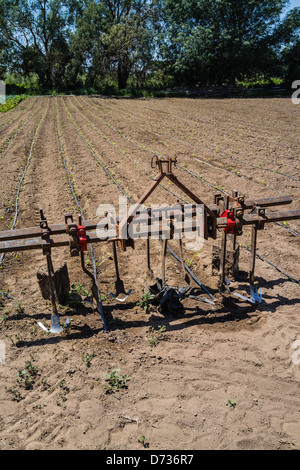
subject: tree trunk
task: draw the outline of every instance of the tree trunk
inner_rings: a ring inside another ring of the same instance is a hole
[[[130,70],[129,59],[127,54],[123,54],[120,58],[119,56],[118,65],[118,88],[120,89],[124,89],[126,88]]]

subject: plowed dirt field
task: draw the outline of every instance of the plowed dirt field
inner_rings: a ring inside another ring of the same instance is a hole
[[[258,235],[257,281],[262,290],[263,302],[255,305],[233,296],[223,299],[216,294],[217,301],[214,305],[190,299],[183,300],[184,312],[178,316],[164,315],[153,305],[146,312],[137,304],[142,298],[147,280],[146,244],[138,242],[135,248],[119,254],[120,273],[126,289],[134,289],[127,302],[121,303],[107,295],[114,289],[115,275],[111,243],[93,245],[99,285],[108,328],[104,331],[100,315],[84,302],[58,307],[62,323],[71,318],[71,327],[59,335],[49,335],[37,325],[38,320],[50,326],[51,304],[42,299],[35,272],[47,266],[42,252],[6,253],[0,273],[0,340],[6,354],[0,365],[0,449],[105,449],[109,450],[300,449],[300,345],[299,288],[300,220],[267,225]],[[153,155],[177,157],[176,176],[207,204],[212,204],[216,193],[237,190],[248,199],[290,195],[294,201],[287,209],[300,209],[299,108],[286,98],[260,99],[124,99],[67,96],[30,98],[0,117],[0,230],[10,230],[16,215],[15,229],[37,226],[41,206],[49,223],[64,223],[64,213],[79,214],[78,202],[86,219],[95,219],[99,204],[118,204],[119,197],[126,194],[134,203],[151,184],[157,171],[150,166]],[[212,293],[217,293],[217,276],[212,276],[211,255],[214,242],[209,239],[199,254],[184,252],[193,273]],[[73,287],[83,298],[91,288],[89,278],[82,272],[79,259],[70,257],[68,248],[53,249],[54,269],[66,262]],[[248,296],[250,229],[245,229],[241,239],[240,278],[229,287]],[[174,203],[178,198],[190,203],[186,195],[165,180],[151,196],[149,203]],[[166,271],[168,285],[185,286],[180,264],[168,253]],[[161,277],[161,246],[158,241],[151,244],[151,263],[155,277]],[[110,391],[106,377],[113,370],[128,378],[126,387]],[[178,254],[178,245],[172,240],[169,245]],[[87,254],[87,266],[93,270],[92,259]],[[196,284],[192,285],[196,294],[204,294]]]

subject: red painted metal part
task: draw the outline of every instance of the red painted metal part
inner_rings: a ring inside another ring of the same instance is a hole
[[[223,230],[228,233],[230,234],[234,234],[236,225],[236,223],[233,212],[229,210],[225,210],[220,216],[220,218],[226,218],[227,220],[227,227],[224,227]]]
[[[78,241],[79,247],[79,252],[87,251],[87,241],[86,228],[82,225],[78,225],[77,230]]]

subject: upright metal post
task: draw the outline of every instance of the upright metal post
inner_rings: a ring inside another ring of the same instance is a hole
[[[163,241],[162,258],[162,285],[164,286],[166,281],[165,270],[166,253],[167,251],[167,238],[164,238]]]
[[[254,285],[255,273],[256,252],[257,246],[257,238],[258,224],[256,223],[252,225],[251,247],[251,253],[250,272],[250,276],[249,274],[250,281],[250,285]]]
[[[226,258],[227,238],[227,232],[228,231],[224,230],[222,231],[221,246],[220,269],[220,273],[219,290],[221,293],[224,289],[225,283],[225,272]],[[225,198],[225,205],[224,209],[227,210],[229,206],[229,198],[227,195]]]

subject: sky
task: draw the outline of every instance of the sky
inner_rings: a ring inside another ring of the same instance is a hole
[[[290,8],[299,7],[300,7],[300,0],[291,0],[290,3]]]

